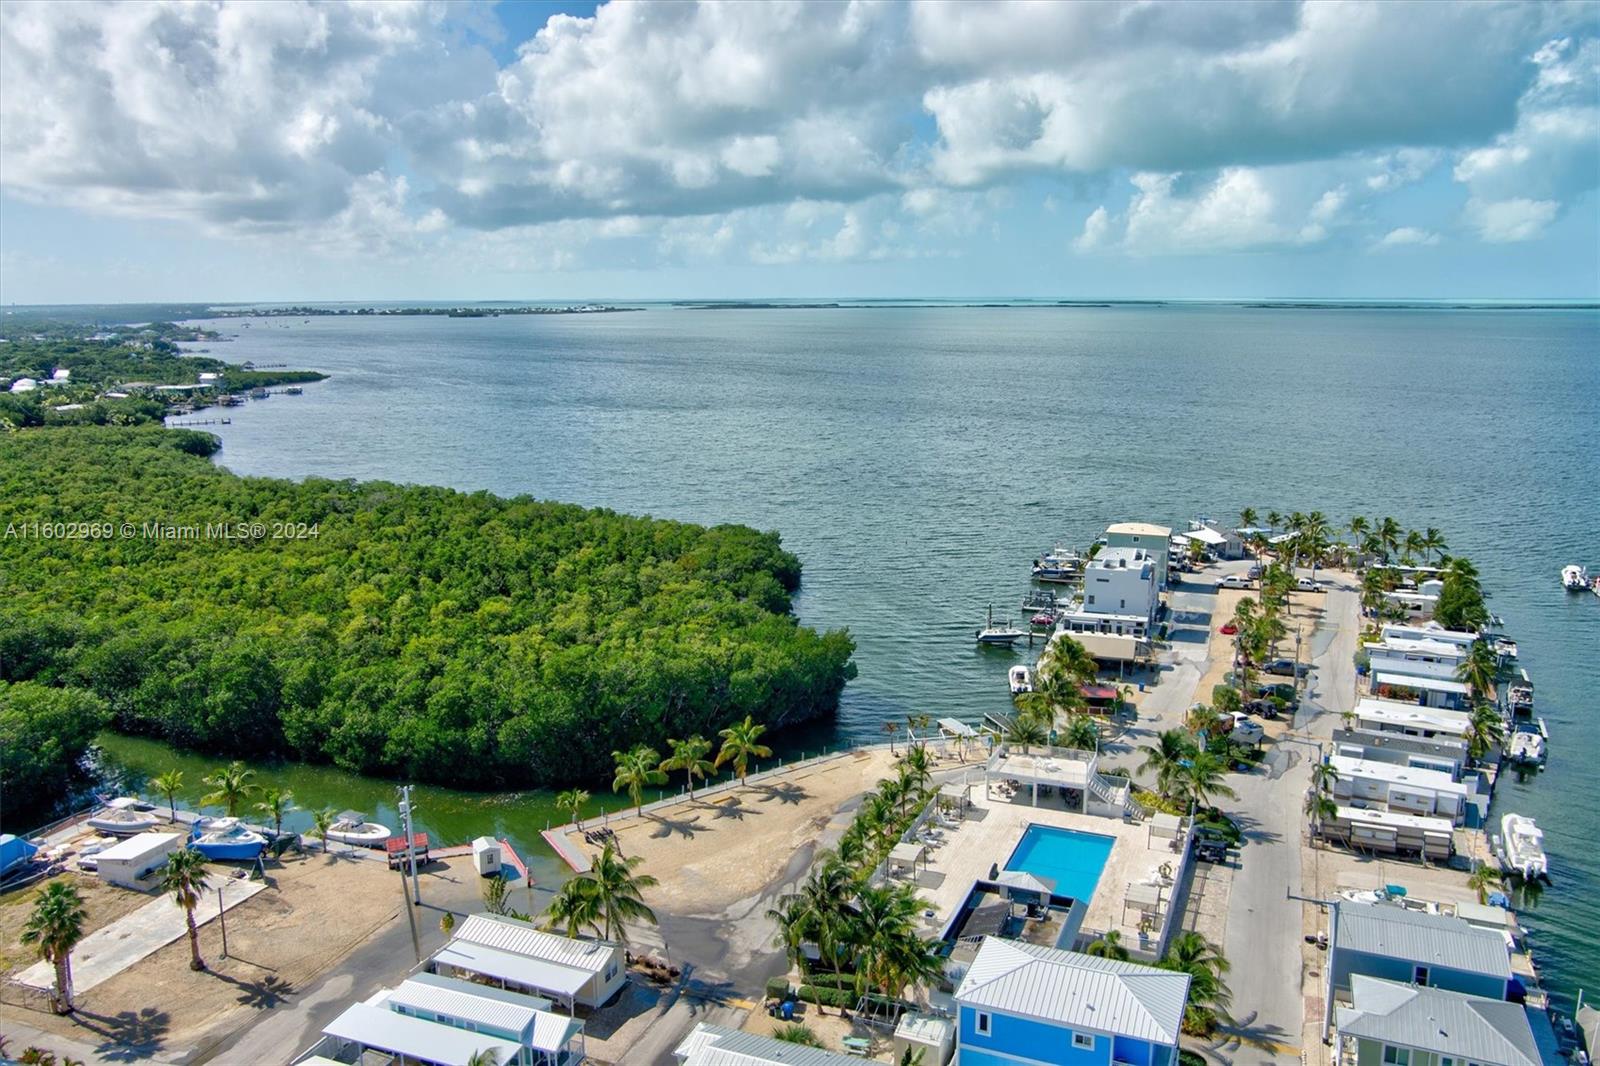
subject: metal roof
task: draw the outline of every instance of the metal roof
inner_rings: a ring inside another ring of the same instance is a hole
[[[445,1066],[465,1066],[475,1054],[488,1050],[496,1052],[500,1062],[512,1062],[521,1050],[518,1043],[404,1015],[367,1003],[358,1003],[350,1007],[323,1030],[324,1035],[355,1043],[361,1046]]]
[[[1340,1034],[1428,1051],[1491,1066],[1543,1066],[1523,1005],[1429,987],[1402,984],[1363,975],[1352,977],[1352,1007],[1338,1009],[1336,1021]]]
[[[672,1053],[685,1066],[750,1066],[763,1063],[785,1066],[859,1066],[859,1061],[844,1055],[701,1022]]]
[[[438,974],[422,971],[406,979],[407,983],[423,984],[435,987],[454,989],[516,1006],[527,1007],[537,1011],[550,1011],[553,1006],[552,1001],[546,998]]]
[[[1468,713],[1439,708],[1430,708],[1380,699],[1364,698],[1358,701],[1355,713],[1358,720],[1371,720],[1387,722],[1450,733],[1461,734],[1467,730],[1471,719]]]
[[[1188,991],[1189,975],[1128,962],[1098,958],[1077,953],[989,937],[983,943],[954,997],[963,1006],[982,1007],[1077,1028],[1169,1044],[1177,1042]]]
[[[1340,782],[1349,782],[1360,779],[1382,781],[1392,784],[1430,790],[1439,793],[1465,797],[1469,790],[1465,783],[1455,781],[1451,774],[1443,771],[1334,754],[1327,761],[1338,773]]]
[[[1512,976],[1509,955],[1503,934],[1477,928],[1457,917],[1424,913],[1389,904],[1365,904],[1345,901],[1335,904],[1337,917],[1334,949],[1352,951],[1506,979]]]
[[[1469,686],[1461,682],[1438,678],[1415,675],[1399,674],[1387,671],[1378,671],[1375,676],[1377,683],[1402,687],[1464,695],[1470,691]]]
[[[572,1017],[548,1012],[539,1012],[536,1018],[533,1032],[528,1045],[537,1050],[554,1053],[564,1048],[573,1037],[583,1029],[583,1023]]]
[[[96,857],[101,862],[108,860],[115,861],[144,859],[182,840],[182,834],[176,833],[145,832],[131,836],[98,853]]]
[[[547,992],[563,999],[572,999],[592,978],[590,972],[458,939],[448,944],[433,956],[433,962]]]
[[[1107,534],[1141,535],[1156,536],[1168,539],[1172,533],[1171,528],[1150,523],[1134,522],[1123,522],[1109,525],[1106,530]]]
[[[521,1005],[478,995],[458,986],[468,982],[458,982],[457,987],[407,980],[387,996],[386,1003],[391,1010],[402,1007],[469,1023],[481,1028],[491,1028],[514,1034],[525,1041],[540,1011],[530,1004]]]
[[[602,972],[616,954],[617,945],[611,942],[568,938],[540,930],[528,922],[504,916],[484,914],[469,915],[456,933],[456,939],[468,941],[595,974]]]

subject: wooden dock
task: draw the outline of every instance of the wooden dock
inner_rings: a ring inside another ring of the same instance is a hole
[[[231,424],[231,419],[227,418],[222,418],[218,419],[194,420],[179,422],[167,422],[168,428],[184,428],[214,425],[227,425]]]
[[[573,845],[567,836],[567,831],[571,825],[542,830],[542,835],[545,840],[562,860],[578,874],[588,873],[592,868],[592,863],[588,855]]]

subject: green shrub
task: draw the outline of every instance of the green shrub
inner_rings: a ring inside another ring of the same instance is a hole
[[[858,997],[853,989],[823,988],[807,984],[799,989],[798,998],[807,1003],[819,1003],[823,1006],[844,1009],[853,1007]]]
[[[768,980],[765,987],[765,996],[769,999],[781,1000],[787,997],[790,991],[790,986],[786,977],[776,977]]]

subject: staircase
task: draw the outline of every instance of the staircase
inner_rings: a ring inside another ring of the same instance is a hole
[[[1121,809],[1125,817],[1139,822],[1150,814],[1143,806],[1133,799],[1132,782],[1122,778],[1111,778],[1094,772],[1088,779],[1089,792],[1101,803]]]

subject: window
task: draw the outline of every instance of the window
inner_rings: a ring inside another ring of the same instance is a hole
[[[606,968],[604,980],[609,982],[611,980],[617,975],[617,967],[615,962],[613,962]]]
[[[1095,1038],[1092,1034],[1080,1033],[1073,1033],[1073,1046],[1078,1049],[1093,1050],[1095,1045]]]
[[[1087,595],[1087,603],[1091,605],[1095,603],[1095,597],[1092,593]]]
[[[989,1013],[985,1012],[976,1012],[975,1027],[977,1033],[984,1035],[990,1034],[991,1030],[991,1017]]]
[[[1414,968],[1413,983],[1421,986],[1425,986],[1429,984],[1430,972],[1428,966],[1419,965]]]
[[[1382,1059],[1383,1063],[1387,1066],[1410,1066],[1410,1050],[1405,1048],[1396,1048],[1385,1044]]]
[[[1455,1066],[1455,1060],[1452,1058],[1447,1056],[1441,1058],[1440,1066]]]

